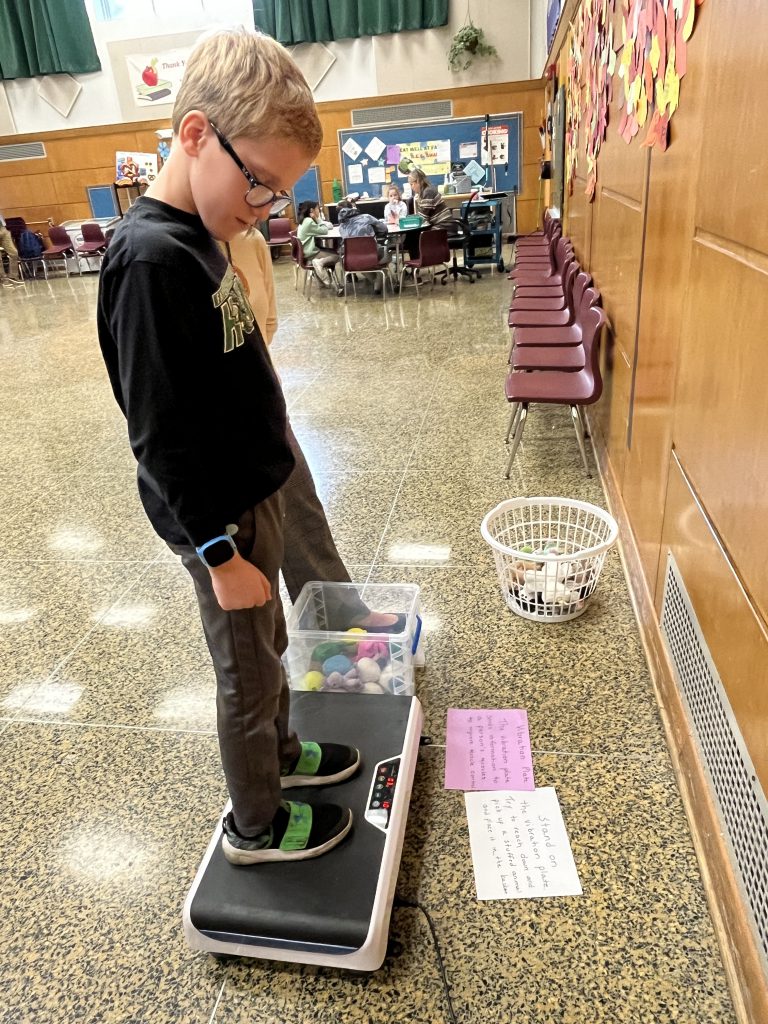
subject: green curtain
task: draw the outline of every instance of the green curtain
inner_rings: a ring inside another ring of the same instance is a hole
[[[28,78],[55,73],[67,73],[74,74],[101,71],[101,66],[96,50],[84,0],[0,0],[0,79]]]
[[[448,0],[253,0],[254,19],[257,27],[286,45],[308,42],[325,41],[444,26],[448,21]]]

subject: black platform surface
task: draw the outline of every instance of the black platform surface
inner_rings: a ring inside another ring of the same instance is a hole
[[[413,697],[335,693],[293,692],[290,718],[301,739],[347,743],[361,751],[362,767],[352,780],[336,786],[294,788],[285,792],[288,799],[338,803],[352,808],[354,819],[351,834],[334,850],[316,859],[290,863],[271,863],[245,867],[228,864],[218,844],[189,908],[192,925],[211,938],[292,949],[325,948],[326,952],[349,953],[361,948],[368,933],[386,835],[363,818],[375,763],[401,754]]]

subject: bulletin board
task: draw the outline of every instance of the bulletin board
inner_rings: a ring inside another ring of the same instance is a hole
[[[323,199],[319,165],[312,165],[295,184],[291,192],[294,213],[297,214],[298,208],[302,202],[312,200],[316,201],[323,205]]]
[[[522,179],[522,113],[493,114],[488,120],[490,147],[493,160],[494,183],[488,148],[484,145],[486,121],[484,116],[373,127],[367,126],[365,130],[351,129],[338,129],[339,148],[345,194],[350,192],[367,193],[371,196],[381,197],[383,187],[391,180],[402,188],[408,178],[397,170],[398,160],[405,155],[422,169],[433,184],[442,184],[451,163],[477,164],[476,178],[485,170],[482,180],[474,183],[494,186],[496,191],[520,192]]]

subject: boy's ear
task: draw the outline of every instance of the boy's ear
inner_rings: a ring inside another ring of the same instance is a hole
[[[193,157],[198,155],[202,147],[209,136],[209,121],[205,114],[197,109],[186,112],[180,123],[177,135],[178,143],[187,155]]]

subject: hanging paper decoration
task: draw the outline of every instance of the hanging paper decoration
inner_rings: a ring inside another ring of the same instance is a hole
[[[585,143],[587,170],[587,195],[592,199],[596,184],[596,168],[601,144],[606,134],[609,104],[612,96],[612,78],[615,62],[612,22],[615,0],[584,0],[577,14],[571,38],[568,68],[567,105],[569,116],[566,134],[566,168],[569,192],[572,193],[578,155],[579,133],[582,126],[586,134]]]
[[[687,43],[693,31],[696,9],[704,0],[622,0],[622,41],[619,47],[618,74],[622,80],[624,103],[617,131],[628,144],[647,123],[648,128],[642,145],[666,150],[668,143],[670,121],[679,103],[680,82],[687,69]]]
[[[597,179],[597,163],[602,142],[606,134],[614,71],[618,69],[622,99],[617,130],[627,144],[647,125],[643,146],[667,148],[669,123],[679,103],[680,82],[687,70],[687,44],[693,30],[696,10],[705,0],[622,0],[622,37],[614,46],[612,26],[617,0],[583,0],[574,20],[570,36],[566,89],[567,105],[565,168],[569,194],[573,193],[582,130],[586,156],[587,196],[593,200]]]

